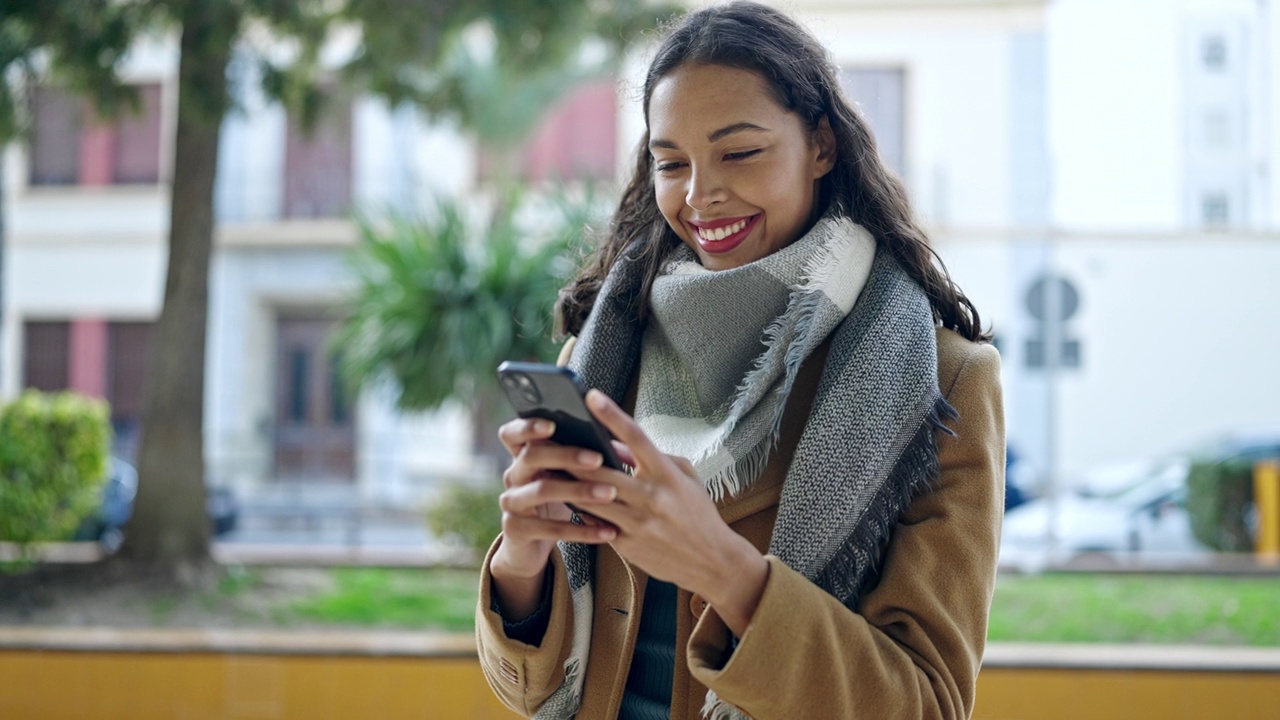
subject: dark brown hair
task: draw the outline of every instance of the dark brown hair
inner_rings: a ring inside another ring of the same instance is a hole
[[[880,249],[889,252],[924,290],[932,305],[935,321],[973,341],[989,341],[990,334],[982,331],[978,311],[952,279],[913,217],[903,183],[882,163],[867,121],[842,92],[834,63],[823,46],[797,22],[778,10],[753,2],[734,2],[707,8],[681,18],[668,32],[649,68],[643,88],[643,106],[647,129],[650,97],[655,84],[678,67],[688,63],[725,66],[753,72],[762,77],[780,106],[798,115],[812,131],[826,117],[835,136],[837,156],[834,169],[821,179],[819,189],[820,212],[831,210],[865,227],[875,238]],[[649,288],[670,251],[681,242],[660,213],[654,191],[647,130],[637,149],[633,174],[621,198],[606,239],[576,279],[561,292],[557,310],[559,328],[570,336],[579,333],[609,272],[625,251],[633,254],[647,273],[634,309],[640,319],[647,317]]]

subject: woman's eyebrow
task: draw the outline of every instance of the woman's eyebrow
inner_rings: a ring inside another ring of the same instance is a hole
[[[708,142],[715,142],[729,135],[744,131],[765,132],[771,132],[768,128],[763,127],[747,122],[738,122],[714,131],[708,135]],[[658,148],[673,149],[679,149],[674,141],[654,137],[648,144],[650,149]]]

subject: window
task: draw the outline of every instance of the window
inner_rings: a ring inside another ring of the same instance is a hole
[[[1214,149],[1226,149],[1232,146],[1230,119],[1227,110],[1220,108],[1206,109],[1204,116],[1203,141],[1205,148]]]
[[[1220,192],[1211,192],[1202,196],[1201,203],[1202,224],[1212,227],[1219,227],[1227,225],[1230,220],[1230,206],[1227,194]]]
[[[518,178],[533,182],[576,179],[613,179],[616,168],[617,136],[617,104],[614,79],[605,79],[584,84],[570,92],[549,110],[521,151],[514,172]],[[502,160],[485,148],[480,148],[478,155],[478,176],[483,180],[497,178]]]
[[[139,107],[137,111],[123,110],[120,116],[110,121],[99,120],[88,103],[58,87],[38,86],[33,95],[33,129],[30,148],[32,185],[107,185],[154,184],[160,181],[161,106],[161,86],[157,84],[138,85]]]
[[[891,68],[843,68],[840,74],[840,80],[847,96],[858,105],[870,125],[876,140],[881,159],[901,177],[905,177],[904,70]]]
[[[70,323],[65,321],[46,321],[38,322],[28,321],[23,324],[23,387],[49,392],[67,389],[69,382]]]
[[[1206,70],[1217,72],[1225,70],[1227,63],[1227,50],[1226,39],[1220,35],[1214,34],[1203,37],[1201,43],[1201,57],[1203,65]]]
[[[56,88],[41,86],[34,90],[32,102],[33,119],[30,145],[31,185],[75,185],[79,176],[79,159],[80,105],[68,94]]]
[[[352,192],[352,108],[350,100],[330,97],[324,106],[315,126],[308,131],[304,129],[299,118],[290,114],[286,134],[284,198],[284,218],[332,218],[345,216],[351,208]]]
[[[109,322],[107,330],[107,351],[106,364],[107,398],[110,403],[113,431],[113,452],[130,462],[135,458],[140,434],[145,380],[147,376],[149,348],[154,326],[153,322]]]

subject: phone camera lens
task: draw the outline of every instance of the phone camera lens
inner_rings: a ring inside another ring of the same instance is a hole
[[[528,376],[520,375],[516,377],[519,384],[519,391],[526,400],[532,404],[537,404],[541,402],[541,397],[533,381]]]
[[[501,379],[502,384],[511,391],[518,394],[525,402],[535,405],[541,403],[542,398],[533,380],[525,374],[515,373],[503,375]]]

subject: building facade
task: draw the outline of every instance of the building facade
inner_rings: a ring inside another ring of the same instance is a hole
[[[848,92],[869,116],[885,160],[900,173],[942,258],[994,330],[1003,356],[1010,443],[1043,483],[1110,460],[1174,452],[1227,430],[1280,423],[1280,384],[1272,369],[1280,352],[1276,273],[1280,268],[1280,71],[1280,17],[1271,3],[1248,0],[1014,0],[995,2],[960,0],[799,0],[787,4],[831,49]],[[211,279],[205,415],[210,476],[245,491],[300,484],[389,503],[416,503],[446,478],[488,472],[471,459],[463,407],[425,416],[399,414],[384,390],[345,398],[334,381],[328,337],[352,285],[345,258],[357,239],[351,210],[412,209],[434,193],[468,197],[485,186],[483,154],[464,131],[364,97],[335,98],[323,123],[309,135],[279,106],[250,94],[224,125],[216,199],[218,225]],[[136,434],[145,343],[161,301],[176,76],[174,42],[157,39],[134,54],[126,76],[143,87],[145,115],[108,124],[87,120],[78,105],[51,88],[36,94],[37,127],[31,142],[9,147],[4,162],[7,246],[0,345],[0,394],[11,396],[24,387],[71,387],[111,399],[122,454]],[[647,54],[640,49],[619,82],[587,85],[560,103],[523,153],[523,171],[533,180],[555,174],[566,159],[615,179],[626,171],[643,127],[636,100]]]

